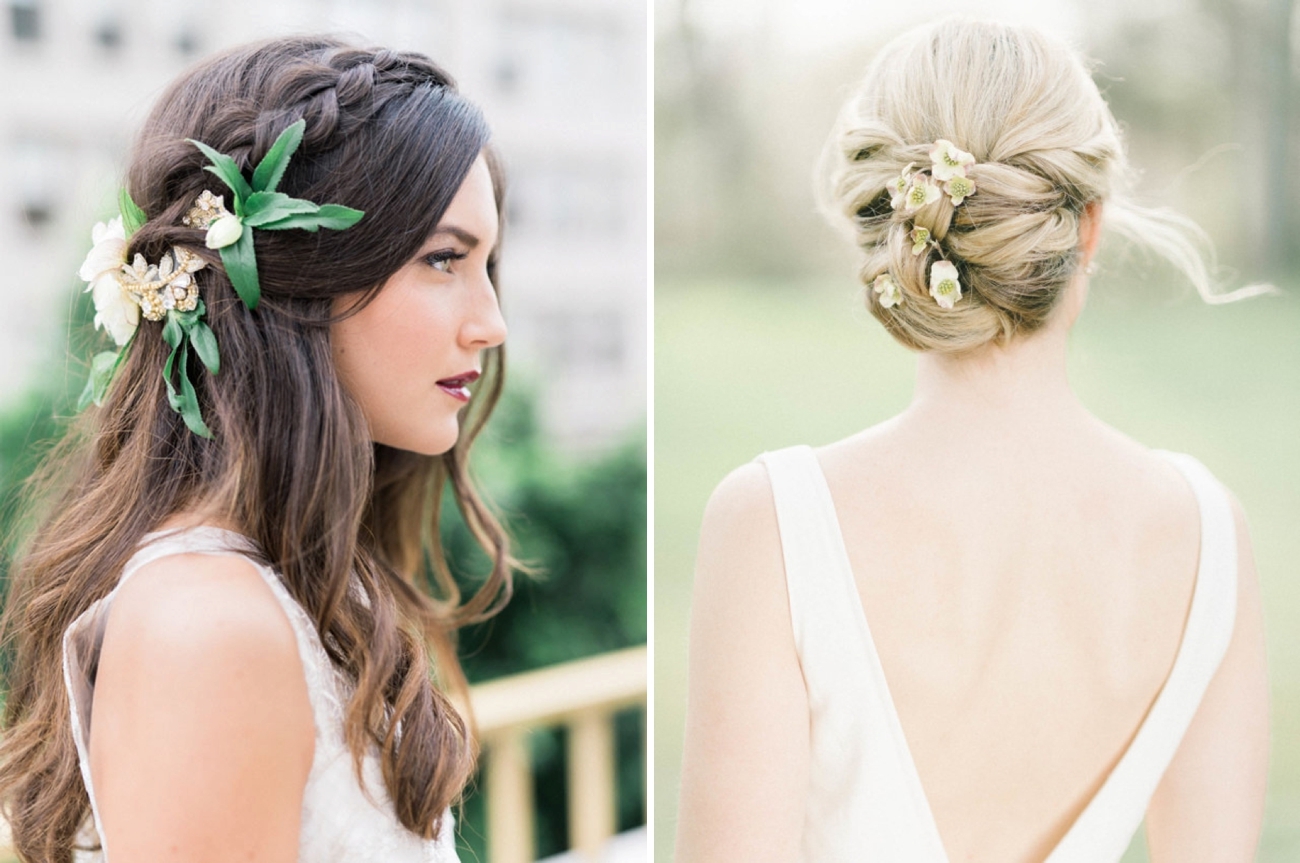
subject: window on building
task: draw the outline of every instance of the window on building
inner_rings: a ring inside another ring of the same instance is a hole
[[[175,45],[178,51],[183,55],[188,57],[196,54],[200,48],[198,37],[193,28],[187,25],[181,28],[176,37],[175,41]]]
[[[11,33],[16,41],[37,41],[40,37],[40,23],[39,8],[37,0],[10,0],[9,7],[10,13]]]
[[[93,34],[95,42],[106,50],[113,51],[121,47],[123,40],[123,34],[120,22],[111,17],[100,22]]]
[[[21,222],[38,231],[50,225],[58,214],[58,203],[60,199],[61,159],[64,155],[62,149],[52,141],[34,137],[23,137],[13,142],[5,154],[5,162],[12,168],[12,188]]]
[[[503,8],[500,21],[500,52],[496,82],[502,95],[523,99],[540,106],[566,104],[574,101],[612,103],[622,97],[626,63],[624,57],[632,43],[616,18],[601,14],[580,14],[559,10],[537,10],[508,6]]]
[[[512,174],[509,212],[512,226],[530,234],[579,238],[607,238],[619,236],[628,228],[626,210],[627,202],[626,173],[617,162],[595,158],[582,161],[564,159],[548,163],[519,165]]]

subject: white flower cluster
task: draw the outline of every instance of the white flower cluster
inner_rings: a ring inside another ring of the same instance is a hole
[[[141,312],[150,320],[161,320],[170,308],[189,312],[197,307],[198,293],[191,274],[207,266],[202,259],[180,247],[173,247],[158,264],[150,264],[138,253],[129,264],[126,259],[127,241],[122,219],[119,215],[106,223],[97,223],[92,231],[93,246],[79,270],[79,277],[89,283],[85,291],[91,291],[95,309],[94,326],[108,330],[117,345],[126,345],[138,326]]]
[[[219,249],[233,244],[241,238],[244,228],[240,218],[226,210],[224,206],[224,196],[213,195],[211,191],[205,189],[192,207],[182,219],[182,223],[188,227],[206,229],[205,244],[210,249]]]
[[[966,169],[977,162],[973,155],[960,149],[951,141],[939,138],[929,152],[931,167],[913,171],[916,163],[910,163],[890,186],[892,207],[910,214],[933,203],[946,193],[955,208],[976,192],[976,184],[966,174]],[[930,270],[930,294],[941,307],[951,310],[962,297],[962,287],[955,265],[945,259],[932,264]],[[881,307],[892,308],[903,303],[903,294],[896,281],[889,274],[882,274],[873,283],[873,290],[879,295]],[[933,241],[929,229],[914,225],[909,235],[912,255],[921,255]]]

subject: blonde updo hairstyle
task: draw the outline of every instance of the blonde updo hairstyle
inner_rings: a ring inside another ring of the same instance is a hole
[[[901,288],[903,303],[885,308],[874,290],[866,290],[868,308],[902,344],[917,350],[958,353],[1034,332],[1047,322],[1080,265],[1080,220],[1089,202],[1106,203],[1106,224],[1144,242],[1181,269],[1206,299],[1216,301],[1198,243],[1205,235],[1190,221],[1169,211],[1140,208],[1123,198],[1128,169],[1118,126],[1082,61],[1067,45],[1032,28],[957,18],[911,31],[887,44],[843,109],[818,166],[824,209],[848,219],[862,255],[859,277],[866,286],[885,273]],[[937,139],[947,139],[976,158],[965,170],[977,191],[955,208],[946,194],[912,212],[890,206],[893,185],[910,164],[918,171],[930,168],[930,150]],[[944,309],[928,295],[930,266],[943,258],[957,266],[963,293],[953,309]],[[914,255],[911,228],[927,228],[933,242]]]

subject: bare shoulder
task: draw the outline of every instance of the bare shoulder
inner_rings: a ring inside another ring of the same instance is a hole
[[[765,467],[757,462],[750,462],[733,469],[715,488],[706,507],[705,521],[724,521],[732,525],[758,527],[773,520],[775,512],[771,487]]]
[[[751,461],[727,474],[710,495],[705,510],[705,528],[750,529],[761,529],[776,525],[776,509],[772,497],[772,486],[767,477],[767,469],[756,461]]]
[[[751,462],[734,469],[717,485],[708,502],[702,523],[696,570],[697,591],[709,586],[700,582],[723,582],[718,587],[728,593],[734,588],[748,588],[749,597],[760,596],[751,592],[758,581],[775,588],[775,581],[783,582],[784,574],[774,497],[766,468],[761,463]]]
[[[254,565],[240,556],[192,553],[167,556],[141,567],[121,586],[109,608],[95,685],[90,744],[91,771],[106,834],[124,859],[223,859],[244,849],[231,847],[231,836],[241,836],[254,860],[294,860],[302,796],[314,753],[315,739],[313,715],[294,631],[282,607]]]
[[[253,563],[237,555],[187,553],[167,556],[142,566],[119,589],[108,612],[95,687],[96,720],[105,714],[105,706],[129,706],[131,710],[184,711],[211,700],[215,692],[234,699],[231,705],[256,700],[261,708],[272,708],[278,716],[294,716],[311,710],[295,633],[282,607]],[[145,705],[138,700],[143,694],[157,695],[159,702]]]
[[[737,468],[719,483],[707,505],[697,553],[689,639],[688,688],[676,859],[681,862],[735,860],[762,863],[795,859],[808,779],[808,705],[792,631],[774,497],[764,464],[750,463]]]
[[[142,566],[118,590],[109,609],[100,661],[102,670],[158,675],[170,670],[188,675],[269,675],[286,672],[302,678],[298,647],[288,616],[252,562],[236,555],[183,554],[169,555]],[[109,680],[96,682],[96,687],[117,681],[111,675]],[[256,668],[247,667],[256,658]]]

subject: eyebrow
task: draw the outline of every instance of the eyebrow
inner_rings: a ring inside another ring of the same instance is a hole
[[[471,233],[463,229],[453,225],[444,225],[439,227],[434,231],[433,236],[443,235],[444,234],[452,236],[467,246],[472,249],[478,246],[480,241],[478,237]]]

